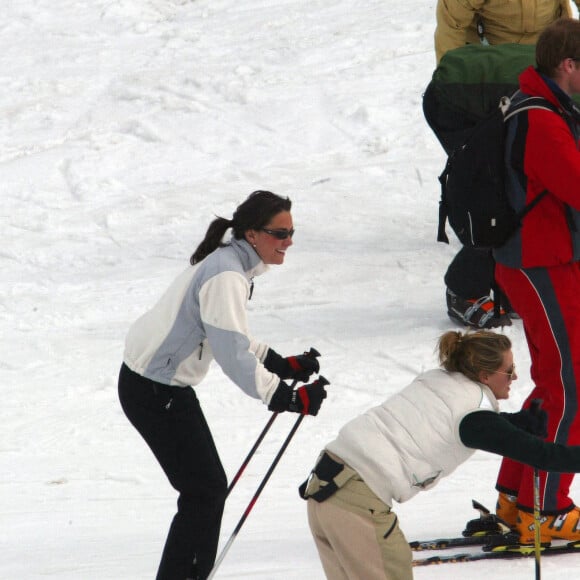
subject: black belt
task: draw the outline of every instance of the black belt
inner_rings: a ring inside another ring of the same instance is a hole
[[[344,470],[344,464],[338,462],[332,459],[325,451],[307,480],[300,485],[299,490],[300,496],[304,499],[312,498],[318,502],[323,502],[336,492],[339,487],[335,481],[336,476]],[[321,481],[327,483],[312,494],[306,495],[306,488],[313,474]]]

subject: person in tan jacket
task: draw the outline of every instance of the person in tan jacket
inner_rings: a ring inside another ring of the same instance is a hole
[[[560,17],[573,17],[572,9],[569,0],[520,0],[509,2],[502,0],[438,0],[436,12],[435,50],[438,63],[446,52],[464,45],[482,42],[493,45],[506,43],[535,44],[543,29]],[[580,10],[580,0],[574,0],[576,5]]]

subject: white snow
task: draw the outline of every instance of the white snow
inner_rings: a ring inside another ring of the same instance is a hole
[[[319,417],[305,419],[219,570],[217,578],[296,580],[324,578],[297,490],[322,447],[347,420],[401,388],[419,371],[435,366],[434,340],[452,325],[445,314],[443,274],[458,246],[435,243],[442,150],[423,118],[420,100],[434,68],[433,38],[435,2],[380,0],[48,0],[3,0],[0,19],[0,163],[2,243],[0,247],[0,388],[2,405],[0,435],[0,578],[7,580],[52,579],[134,580],[153,578],[177,498],[148,449],[122,413],[116,397],[116,379],[128,327],[182,270],[214,214],[227,216],[254,189],[269,189],[292,198],[296,235],[284,265],[257,279],[249,316],[253,334],[286,355],[314,347],[322,352],[322,373],[333,383]],[[457,534],[472,516],[471,497],[493,508],[498,457],[481,452],[433,490],[395,508],[408,539]],[[233,476],[270,415],[260,403],[246,396],[215,367],[197,390],[229,476]],[[286,414],[279,418],[226,504],[221,545],[226,542],[297,416]],[[494,562],[416,569],[415,578],[528,579],[534,571],[532,559],[507,564]],[[520,379],[504,409],[515,411],[531,388],[528,353],[520,322],[505,331],[513,340]],[[545,579],[575,573],[580,555],[542,561]]]

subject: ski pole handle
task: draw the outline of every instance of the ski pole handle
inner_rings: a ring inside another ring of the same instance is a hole
[[[531,423],[533,427],[533,431],[529,431],[533,434],[542,439],[546,438],[548,434],[548,415],[546,411],[541,408],[543,402],[542,399],[533,399],[528,409],[528,413],[531,419]]]
[[[315,348],[311,347],[308,352],[304,352],[304,356],[307,356],[311,358],[317,358],[321,356],[321,355]]]
[[[291,377],[298,380],[300,382],[307,382],[310,378],[312,374],[318,374],[320,371],[320,365],[317,359],[321,354],[315,349],[311,347],[309,351],[305,351],[301,355],[291,356],[285,359],[290,369],[290,373],[287,378]]]
[[[330,384],[330,383],[324,376],[320,375],[316,382],[321,386],[323,387]]]
[[[530,413],[533,415],[537,415],[540,410],[543,403],[543,400],[539,398],[536,398],[531,401],[530,408]]]

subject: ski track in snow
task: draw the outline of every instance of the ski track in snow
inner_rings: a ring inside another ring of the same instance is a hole
[[[184,267],[214,214],[227,215],[254,189],[269,189],[292,197],[296,235],[285,264],[257,280],[249,315],[252,333],[286,355],[315,346],[322,354],[322,372],[332,383],[320,416],[305,420],[224,561],[218,577],[277,580],[324,578],[296,489],[323,446],[348,419],[403,387],[415,374],[435,365],[434,339],[451,325],[445,314],[443,274],[458,245],[435,244],[441,149],[422,118],[421,97],[434,68],[433,38],[435,2],[368,0],[357,3],[335,0],[51,0],[5,0],[0,21],[0,167],[3,189],[0,300],[0,367],[3,401],[0,447],[0,578],[8,580],[56,579],[135,580],[153,577],[177,498],[144,443],[123,416],[116,397],[116,379],[128,327]],[[498,457],[480,453],[434,490],[396,508],[408,538],[455,535],[472,516],[471,496],[493,508]],[[246,397],[215,368],[197,391],[230,478],[269,418],[261,404]],[[227,503],[222,530],[223,547],[296,417],[280,416]],[[415,578],[530,578],[534,562],[518,561],[509,564],[493,563],[419,569]],[[505,410],[516,410],[530,388],[529,359],[520,322],[505,331],[513,339],[520,378]],[[546,579],[573,570],[579,558],[570,555],[542,563]]]

